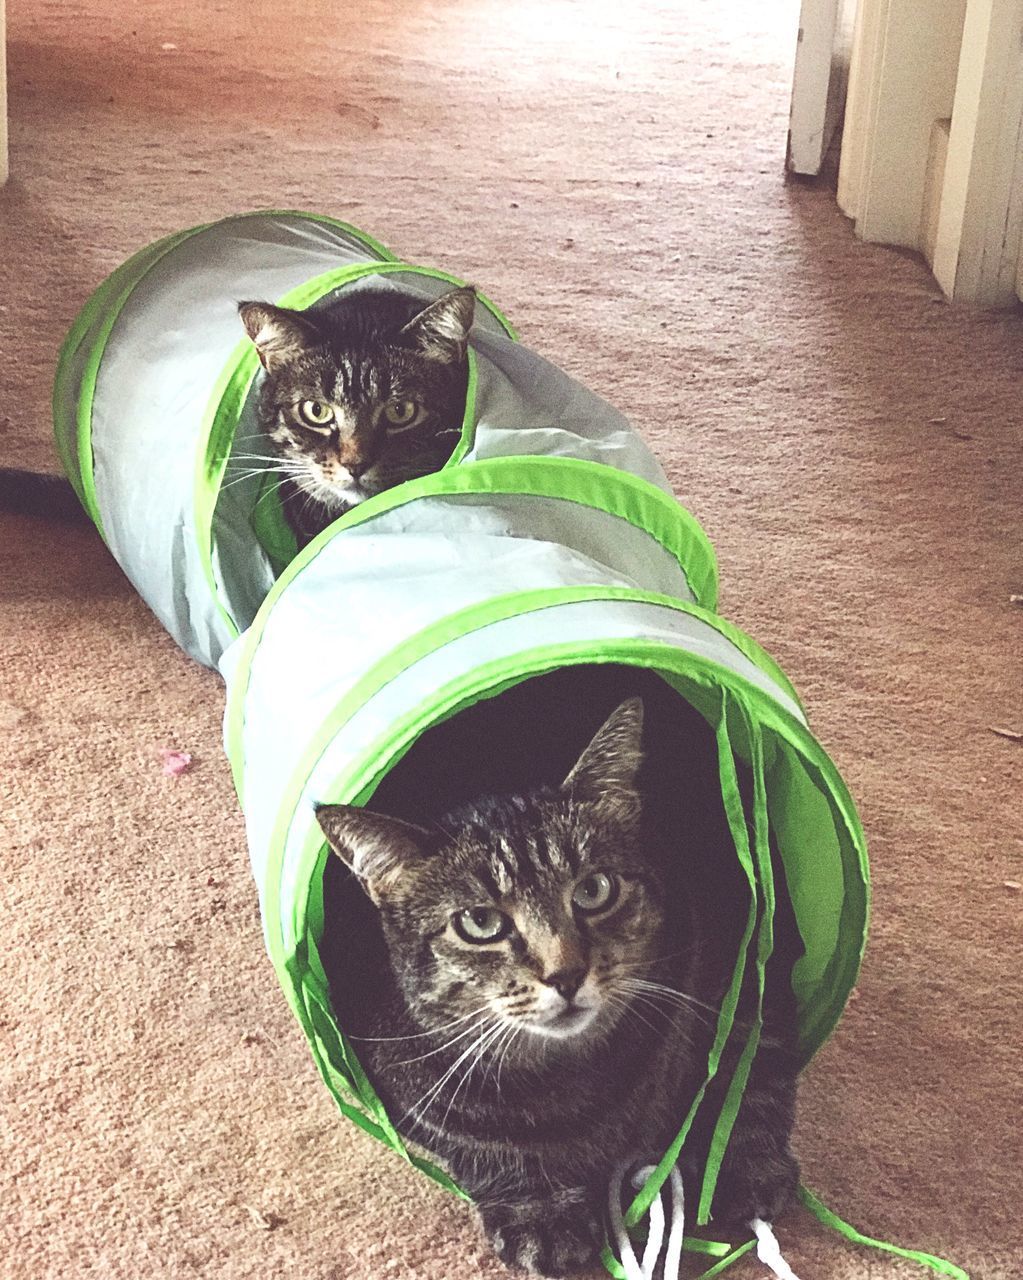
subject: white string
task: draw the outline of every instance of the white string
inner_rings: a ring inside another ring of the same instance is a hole
[[[778,1241],[770,1224],[758,1218],[755,1218],[749,1223],[757,1238],[757,1256],[774,1274],[780,1280],[798,1280],[797,1276],[782,1255]]]
[[[612,1178],[609,1194],[609,1207],[611,1231],[617,1248],[617,1254],[626,1276],[626,1280],[644,1280],[643,1274],[635,1255],[630,1237],[624,1223],[621,1204],[622,1192],[622,1185],[626,1172],[626,1166],[619,1166]]]
[[[622,1164],[616,1171],[612,1179],[609,1195],[609,1207],[612,1237],[627,1280],[653,1280],[664,1242],[665,1222],[665,1196],[664,1187],[650,1205],[648,1236],[641,1263],[637,1258],[624,1219],[622,1208],[622,1190],[628,1167]],[[660,1280],[679,1280],[681,1267],[685,1221],[684,1186],[677,1166],[673,1166],[669,1174],[671,1189],[671,1222]],[[782,1254],[771,1224],[755,1217],[749,1224],[757,1240],[757,1256],[778,1280],[800,1280]],[[648,1165],[636,1170],[631,1179],[632,1188],[638,1192],[654,1172],[656,1166]]]
[[[677,1166],[673,1166],[669,1175],[672,1189],[672,1221],[665,1258],[662,1280],[674,1280],[680,1273],[682,1258],[685,1223],[684,1187],[682,1178]]]
[[[650,1204],[647,1242],[643,1254],[641,1266],[644,1280],[651,1280],[659,1257],[664,1239],[665,1215],[663,1199],[659,1196]],[[635,1190],[640,1190],[653,1169],[645,1166],[633,1175],[632,1184]]]
[[[641,1264],[637,1259],[622,1214],[622,1187],[627,1171],[627,1166],[620,1166],[612,1180],[609,1197],[611,1228],[619,1259],[628,1280],[653,1280],[664,1242],[665,1220],[664,1189],[652,1202],[649,1211],[649,1232]],[[683,1182],[677,1168],[673,1167],[670,1172],[671,1196],[671,1222],[661,1280],[678,1280],[680,1270],[685,1223]],[[640,1167],[633,1175],[630,1183],[636,1191],[640,1190],[655,1170],[654,1165]]]

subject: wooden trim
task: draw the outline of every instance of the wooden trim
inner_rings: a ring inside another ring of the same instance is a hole
[[[870,124],[858,209],[857,233],[867,240],[918,248],[931,129],[935,119],[951,116],[967,0],[943,0],[939,7],[930,0],[885,0],[882,22],[882,51],[877,77],[876,110]]]
[[[0,0],[0,187],[5,183],[9,175],[8,148],[8,118],[7,95],[6,52],[5,0]]]
[[[934,273],[946,294],[955,300],[990,306],[1006,306],[1016,302],[1023,236],[1023,7],[1015,0],[968,0],[935,251]]]
[[[855,219],[859,216],[870,135],[876,118],[877,95],[883,56],[883,35],[887,10],[887,0],[861,0],[856,11],[838,178],[837,200],[841,210],[849,217]]]
[[[844,70],[836,61],[836,39],[840,34],[840,19],[844,0],[803,0],[798,33],[791,104],[787,165],[790,171],[805,175],[815,175],[819,172],[838,119],[840,108],[839,95],[844,92]]]
[[[944,180],[948,151],[951,121],[946,118],[935,121],[932,127],[925,185],[924,202],[921,217],[920,245],[924,258],[933,271]]]

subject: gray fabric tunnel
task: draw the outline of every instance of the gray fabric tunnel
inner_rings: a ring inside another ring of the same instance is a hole
[[[862,830],[842,779],[811,732],[792,684],[758,645],[716,613],[717,565],[699,523],[677,503],[655,459],[619,412],[518,341],[499,311],[483,298],[470,342],[469,392],[461,439],[443,469],[378,495],[347,513],[298,554],[264,471],[241,456],[260,452],[254,408],[260,365],[237,320],[238,299],[263,298],[296,308],[315,307],[344,289],[399,288],[430,300],[461,281],[398,261],[372,238],[332,219],[302,213],[257,213],[193,228],[144,249],[102,284],[75,323],[62,352],[54,395],[55,430],[65,467],[113,556],[178,644],[200,661],[219,668],[227,684],[225,741],[245,819],[268,951],[324,1079],[344,1113],[442,1182],[446,1176],[406,1147],[368,1083],[333,1011],[320,957],[325,849],[313,802],[364,803],[422,733],[520,681],[576,663],[611,662],[654,671],[707,720],[722,754],[722,792],[735,788],[733,758],[752,770],[758,822],[732,832],[750,887],[750,931],[735,971],[762,974],[770,948],[770,911],[756,912],[771,897],[767,831],[776,840],[805,953],[793,973],[804,1062],[831,1033],[856,978],[866,930],[868,875]],[[313,637],[330,663],[293,661]],[[722,1045],[733,1028],[723,1014],[717,1036]]]

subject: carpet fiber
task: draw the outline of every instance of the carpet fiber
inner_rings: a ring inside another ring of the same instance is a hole
[[[470,277],[507,311],[526,340],[622,408],[644,432],[720,553],[723,610],[782,661],[858,801],[872,848],[874,925],[861,983],[841,1028],[804,1077],[797,1142],[809,1186],[869,1234],[950,1256],[982,1280],[1023,1274],[1020,1028],[1023,923],[1022,744],[991,730],[1023,731],[1019,533],[1020,317],[948,307],[917,257],[858,243],[824,187],[784,184],[781,163],[798,6],[793,1],[543,0],[279,0],[277,6],[170,0],[18,0],[9,13],[13,179],[0,194],[0,421],[4,462],[55,470],[47,404],[58,344],[89,291],[132,251],[166,233],[242,209],[316,208],[362,225],[403,256]],[[219,744],[222,685],[175,649],[90,531],[0,516],[2,563],[0,1085],[0,1276],[337,1280],[494,1280],[506,1274],[477,1237],[468,1211],[336,1114],[265,959],[240,818]],[[778,1232],[802,1280],[872,1280],[923,1275],[914,1265],[848,1245],[795,1209]],[[164,777],[157,753],[168,746],[194,754],[190,772]],[[767,1274],[747,1257],[734,1268],[736,1280]]]

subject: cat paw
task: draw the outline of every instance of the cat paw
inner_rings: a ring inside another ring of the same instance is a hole
[[[752,1152],[744,1159],[725,1164],[719,1177],[713,1201],[713,1216],[716,1221],[747,1224],[756,1217],[772,1224],[793,1201],[800,1179],[800,1168],[793,1154],[787,1149]]]
[[[604,1239],[603,1217],[587,1205],[583,1196],[560,1192],[543,1204],[501,1206],[499,1211],[483,1212],[483,1226],[490,1243],[499,1258],[508,1265],[544,1277],[563,1277],[583,1269],[597,1261]]]

